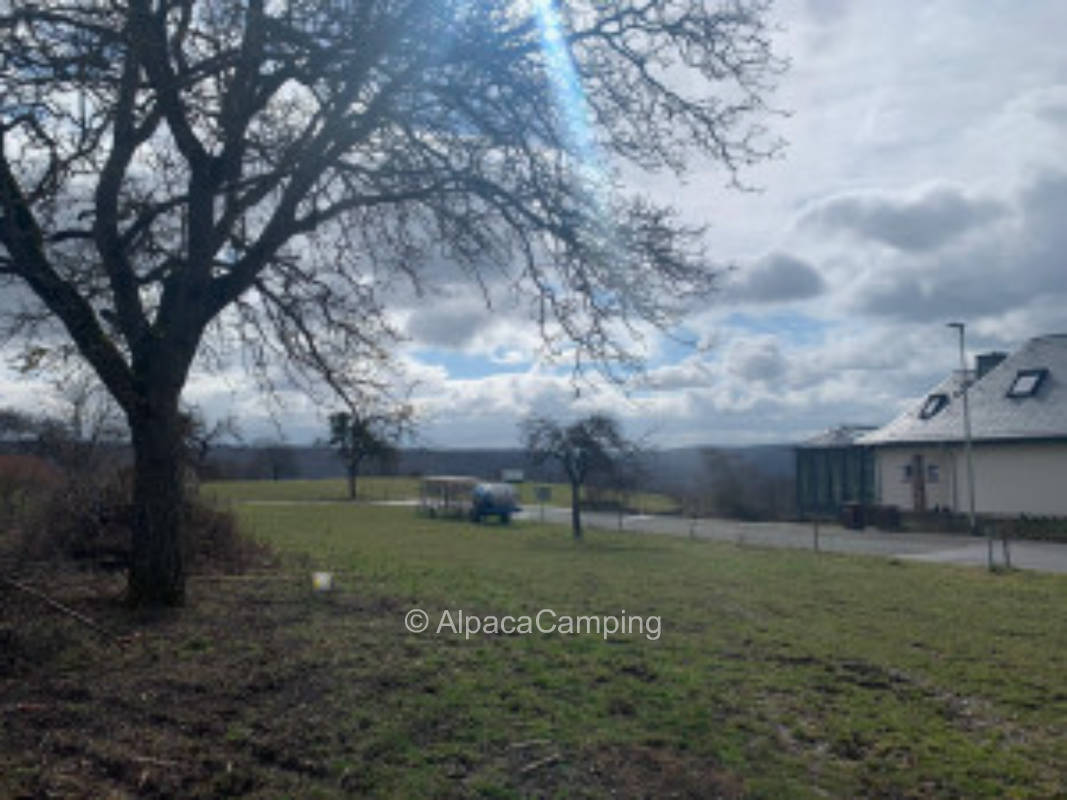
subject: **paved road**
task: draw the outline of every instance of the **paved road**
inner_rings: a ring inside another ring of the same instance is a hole
[[[836,525],[823,525],[819,528],[819,548],[826,551],[966,565],[983,566],[987,563],[987,544],[985,539],[966,536],[930,533],[890,533],[869,528],[863,531],[847,530]],[[649,515],[625,515],[621,522],[621,530],[681,536],[759,546],[804,549],[812,549],[814,544],[812,523],[754,523],[715,519],[692,520],[680,517]],[[1067,574],[1067,544],[1013,540],[1009,545],[1012,567]],[[586,511],[581,515],[585,526],[620,531],[618,514]],[[543,510],[545,522],[570,525],[570,509],[546,506]],[[516,516],[520,519],[539,520],[543,517],[541,506],[528,506]],[[243,502],[266,505],[293,505],[317,502],[331,503],[339,501],[253,501]],[[380,501],[375,505],[415,506],[418,500]],[[994,557],[997,564],[1004,564],[1003,546],[997,541],[994,548]]]
[[[863,531],[845,530],[838,525],[824,525],[819,527],[819,548],[827,551],[900,558],[925,561],[985,566],[987,559],[987,540],[959,535],[915,533],[890,533],[869,528]],[[647,515],[629,515],[622,518],[622,530],[683,536],[761,546],[813,549],[813,526],[809,523],[751,523],[714,519],[689,520],[685,518]],[[1067,544],[1023,541],[1010,542],[1011,564],[1016,567],[1067,574]],[[619,515],[609,513],[583,512],[583,523],[590,527],[619,530]],[[545,521],[570,524],[569,509],[545,507]],[[541,507],[530,506],[518,518],[537,520],[541,518]],[[995,563],[1004,564],[1002,546],[998,540],[994,550]]]

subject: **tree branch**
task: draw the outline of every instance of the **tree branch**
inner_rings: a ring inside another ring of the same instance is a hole
[[[50,265],[43,251],[43,237],[31,210],[27,205],[12,172],[3,147],[4,140],[0,135],[0,208],[3,212],[0,222],[0,240],[13,258],[11,273],[23,279],[56,317],[61,320],[81,353],[92,365],[118,402],[128,411],[136,406],[136,396],[129,367],[117,349],[102,330],[90,305],[74,286],[61,278]]]

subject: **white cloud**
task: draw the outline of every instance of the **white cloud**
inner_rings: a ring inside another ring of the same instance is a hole
[[[732,342],[726,353],[727,370],[747,382],[768,385],[783,378],[786,368],[786,363],[779,347],[777,337],[771,336],[740,338]]]
[[[956,187],[936,185],[922,188],[911,196],[895,197],[876,192],[847,194],[829,198],[807,211],[802,218],[801,225],[814,225],[830,232],[840,231],[852,233],[859,238],[881,243],[903,251],[916,252],[935,250],[979,227],[990,224],[1005,213],[1005,207],[992,199],[968,197]]]
[[[785,253],[773,253],[757,261],[750,267],[739,271],[727,289],[725,297],[727,301],[736,300],[742,302],[765,303],[783,302],[808,299],[820,295],[826,287],[823,277],[812,265],[801,259]]]

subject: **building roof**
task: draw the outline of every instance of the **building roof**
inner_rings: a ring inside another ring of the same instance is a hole
[[[1067,334],[1054,334],[1032,338],[1017,352],[1009,356],[971,385],[968,392],[973,441],[992,441],[1038,439],[1067,439]],[[897,418],[875,431],[859,437],[855,443],[862,445],[879,445],[913,443],[959,442],[964,439],[963,403],[959,375],[954,374],[940,383]]]
[[[808,449],[847,447],[855,443],[857,437],[876,430],[876,426],[870,425],[841,425],[827,430],[801,443],[796,447]]]

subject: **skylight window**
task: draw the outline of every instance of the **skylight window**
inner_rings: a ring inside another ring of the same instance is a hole
[[[1023,398],[1035,396],[1048,373],[1046,368],[1019,370],[1007,393],[1008,398]]]
[[[941,411],[948,403],[948,395],[941,393],[936,393],[928,396],[920,411],[919,415],[921,419],[929,419]]]

